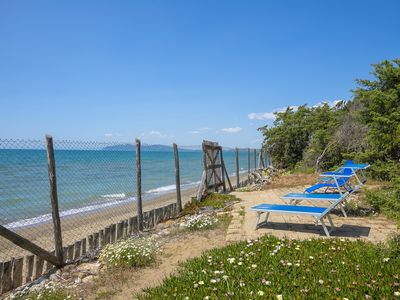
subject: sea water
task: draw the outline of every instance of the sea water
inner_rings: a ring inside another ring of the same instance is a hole
[[[136,189],[136,160],[135,151],[69,150],[55,150],[58,197],[61,217],[103,209],[129,202],[135,201]],[[0,149],[0,224],[10,228],[16,228],[38,224],[51,220],[51,210],[46,151],[41,149],[36,150],[22,149]],[[170,151],[143,151],[141,155],[142,169],[142,188],[144,201],[175,190],[175,173],[174,154]],[[179,155],[180,163],[181,188],[185,189],[197,186],[201,178],[203,167],[203,157],[201,151],[181,151]],[[235,174],[235,151],[224,151],[224,161],[229,174]],[[241,150],[239,154],[239,166],[242,171],[247,170],[247,151]],[[254,169],[254,155],[252,151],[251,164]]]

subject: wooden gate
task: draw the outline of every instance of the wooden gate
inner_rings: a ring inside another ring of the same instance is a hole
[[[203,141],[202,147],[203,155],[203,166],[204,168],[201,182],[197,196],[197,199],[200,200],[206,195],[211,192],[226,192],[226,184],[225,180],[227,180],[229,185],[230,191],[233,189],[228,175],[226,169],[223,158],[223,154],[222,147],[217,144],[219,143],[208,141]]]

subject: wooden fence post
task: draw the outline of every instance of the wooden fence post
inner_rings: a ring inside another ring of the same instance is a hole
[[[136,198],[137,206],[137,212],[138,230],[141,231],[143,230],[143,220],[142,201],[141,180],[141,143],[139,139],[136,139],[136,173],[137,193],[137,200]]]
[[[175,161],[175,174],[177,201],[177,209],[179,213],[182,211],[181,193],[180,182],[180,175],[179,156],[177,144],[174,143],[173,145]]]
[[[239,150],[236,146],[235,152],[236,156],[236,188],[239,188],[240,186],[240,182],[239,165]]]
[[[54,233],[55,251],[55,255],[58,261],[56,265],[60,267],[63,265],[63,256],[62,235],[60,218],[59,214],[58,199],[57,189],[55,161],[54,154],[53,139],[51,135],[46,135],[47,160],[48,164],[48,173],[50,189],[50,195],[52,210],[53,227]]]
[[[257,151],[258,150],[254,149],[254,165],[255,171],[257,168]]]
[[[250,183],[250,148],[246,149],[249,151],[247,151],[248,153],[248,183]]]

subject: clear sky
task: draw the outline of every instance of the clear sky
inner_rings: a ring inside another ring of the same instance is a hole
[[[319,102],[350,98],[355,78],[368,78],[372,63],[400,57],[400,1],[207,1],[203,0],[159,1],[36,1],[0,0],[0,138],[42,138],[46,132],[59,139],[133,142],[136,135],[147,143],[197,145],[206,137],[227,146],[255,147],[260,145],[261,137],[256,128],[271,122],[270,113],[288,105],[315,104]]]

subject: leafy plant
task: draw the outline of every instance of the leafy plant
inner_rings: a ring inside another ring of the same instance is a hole
[[[215,227],[218,221],[218,219],[213,216],[207,215],[195,215],[188,217],[186,223],[186,227],[190,230],[194,231],[195,230],[202,230],[211,229]]]
[[[156,258],[156,254],[160,251],[160,244],[156,239],[152,238],[139,238],[134,239],[128,239],[120,241],[114,244],[109,244],[105,246],[100,253],[99,262],[108,267],[142,267],[150,265],[155,262]]]

